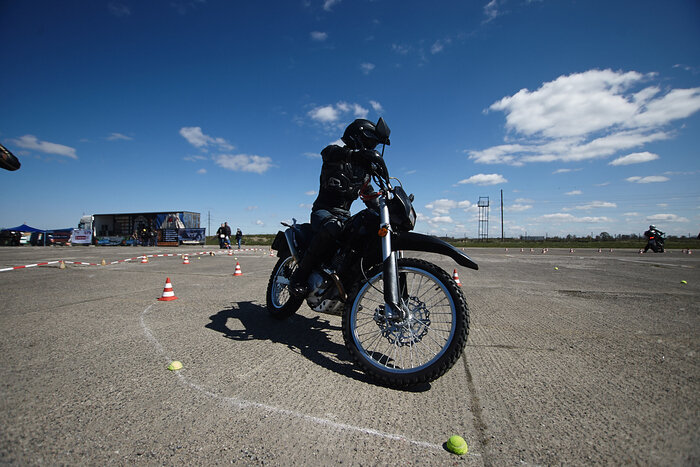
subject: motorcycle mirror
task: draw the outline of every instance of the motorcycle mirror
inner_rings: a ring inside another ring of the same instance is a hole
[[[20,168],[21,164],[17,158],[8,150],[4,146],[0,145],[0,168],[2,168],[10,171],[14,171]]]
[[[390,141],[389,138],[391,131],[386,123],[382,117],[380,117],[375,127],[376,133],[379,139],[382,144],[390,145]]]

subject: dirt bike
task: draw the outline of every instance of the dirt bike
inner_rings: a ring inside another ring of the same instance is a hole
[[[347,221],[334,254],[310,275],[308,282],[310,293],[305,297],[297,297],[289,291],[290,278],[311,242],[313,232],[310,224],[282,223],[287,229],[278,233],[272,245],[279,258],[270,276],[266,296],[267,311],[276,319],[285,319],[295,313],[304,301],[315,311],[342,315],[342,330],[345,344],[355,363],[368,375],[386,386],[401,388],[429,382],[445,374],[460,357],[466,344],[469,330],[469,309],[462,290],[448,273],[436,265],[421,259],[403,257],[403,250],[430,252],[448,256],[461,265],[476,270],[479,266],[461,251],[435,237],[412,232],[416,222],[416,214],[412,204],[414,197],[405,193],[398,179],[390,178],[384,164],[371,175],[380,189],[378,193],[378,212],[368,208],[357,213]],[[390,180],[398,180],[399,186],[392,186]]]
[[[656,253],[664,253],[664,242],[665,240],[663,234],[657,231],[648,235],[648,240],[647,244],[644,249],[644,253],[649,249]]]

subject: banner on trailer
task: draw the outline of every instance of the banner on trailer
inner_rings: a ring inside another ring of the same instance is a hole
[[[71,236],[71,244],[92,244],[92,230],[80,229],[73,229]]]
[[[205,244],[205,228],[185,228],[183,229],[178,229],[178,238],[181,244]]]

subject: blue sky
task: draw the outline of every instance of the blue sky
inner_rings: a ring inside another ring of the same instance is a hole
[[[82,214],[181,210],[201,212],[203,228],[226,221],[248,233],[271,233],[292,217],[306,221],[317,190],[323,147],[339,140],[345,126],[355,118],[385,118],[392,130],[392,144],[385,153],[389,170],[416,196],[417,232],[476,237],[478,230],[478,198],[490,197],[489,237],[500,237],[500,190],[504,197],[505,236],[640,233],[652,222],[668,233],[697,236],[700,226],[700,6],[697,1],[496,0],[424,2],[391,0],[298,0],[255,2],[203,0],[129,1],[0,1],[0,104],[0,141],[22,160],[19,172],[0,171],[0,228],[25,223],[41,228],[74,227]]]

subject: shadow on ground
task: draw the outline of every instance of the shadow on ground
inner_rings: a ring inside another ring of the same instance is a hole
[[[341,375],[366,383],[378,384],[355,367],[345,346],[331,340],[331,333],[340,333],[343,329],[318,316],[309,318],[302,315],[296,314],[286,320],[280,321],[272,318],[264,307],[248,301],[234,303],[231,308],[223,310],[210,317],[211,321],[205,327],[221,333],[224,337],[238,341],[259,340],[282,344],[320,366]],[[237,320],[243,325],[244,329],[231,329],[228,325],[229,318]],[[413,392],[420,392],[430,389],[430,384],[404,389]]]

